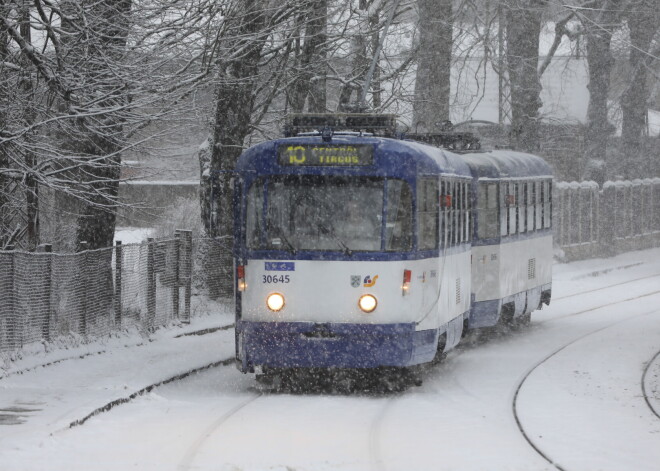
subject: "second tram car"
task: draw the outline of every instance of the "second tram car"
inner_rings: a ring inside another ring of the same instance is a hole
[[[523,319],[543,301],[549,302],[551,239],[549,216],[550,169],[540,158],[517,153],[486,153],[465,156],[409,140],[373,136],[360,132],[338,132],[327,127],[316,133],[288,133],[292,136],[261,143],[245,151],[236,165],[234,254],[236,274],[236,362],[242,373],[287,368],[372,368],[384,366],[405,367],[432,361],[437,354],[454,348],[467,328],[491,326],[514,317]],[[344,124],[351,118],[355,129],[374,128],[379,119],[369,115],[344,117]]]
[[[528,323],[532,311],[540,309],[542,303],[549,304],[551,296],[552,266],[551,196],[552,184],[552,168],[538,156],[511,151],[498,150],[489,152],[462,155],[473,175],[472,192],[474,211],[474,226],[472,246],[472,276],[473,296],[469,328],[491,327],[498,324],[516,322]]]

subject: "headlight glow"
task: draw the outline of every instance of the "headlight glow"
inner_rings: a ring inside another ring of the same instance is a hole
[[[366,294],[361,296],[358,302],[358,305],[361,310],[366,313],[371,313],[376,309],[377,305],[377,300],[372,294]]]
[[[279,293],[271,293],[267,298],[266,302],[267,306],[271,311],[278,312],[284,307],[285,303],[284,296]]]

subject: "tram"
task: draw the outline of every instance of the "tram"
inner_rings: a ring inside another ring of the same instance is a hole
[[[551,170],[540,158],[526,154],[499,152],[464,155],[395,135],[395,117],[391,115],[348,114],[296,116],[289,122],[284,137],[258,144],[245,151],[236,163],[234,229],[236,332],[236,356],[238,368],[244,373],[299,368],[355,368],[406,367],[426,363],[456,346],[466,330],[522,319],[544,302],[549,302],[551,257],[550,195]],[[527,257],[525,251],[544,253]]]

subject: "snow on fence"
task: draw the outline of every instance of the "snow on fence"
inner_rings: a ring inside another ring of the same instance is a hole
[[[660,178],[641,180],[606,182],[601,190],[595,182],[556,182],[554,196],[554,232],[555,244],[561,248],[569,260],[589,258],[599,255],[611,255],[627,251],[652,247],[660,245]]]
[[[217,241],[205,239],[193,240],[191,231],[177,231],[174,238],[163,240],[148,239],[144,244],[123,244],[119,242],[111,248],[67,254],[50,253],[49,246],[42,246],[39,252],[0,251],[0,352],[17,350],[32,342],[49,341],[73,335],[84,339],[107,335],[113,331],[134,327],[149,331],[173,321],[190,322],[190,305],[195,269],[206,258],[205,254]]]

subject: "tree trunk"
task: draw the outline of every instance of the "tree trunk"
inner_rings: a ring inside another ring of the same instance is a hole
[[[240,58],[227,62],[223,65],[219,83],[216,92],[216,104],[210,166],[210,178],[202,179],[202,191],[210,195],[212,192],[215,208],[215,215],[210,212],[202,212],[208,216],[204,222],[207,233],[213,237],[221,238],[223,250],[216,254],[217,259],[213,261],[213,267],[223,272],[218,276],[210,276],[218,281],[209,286],[210,297],[230,297],[233,291],[232,255],[233,239],[233,173],[236,162],[243,150],[244,140],[250,131],[251,115],[254,103],[254,94],[258,80],[258,65],[266,37],[267,12],[262,0],[246,0],[243,5],[241,17],[234,20],[238,24],[231,30],[237,39],[232,50],[241,50]]]
[[[609,122],[607,101],[609,96],[610,82],[610,75],[614,61],[610,49],[612,35],[615,19],[614,10],[617,6],[618,2],[603,1],[600,7],[585,15],[584,25],[586,33],[587,60],[589,72],[589,82],[588,87],[590,96],[587,114],[587,123],[585,135],[585,158],[586,164],[583,179],[593,180],[602,185],[607,177],[606,159],[608,138],[615,131],[615,127]]]
[[[26,232],[26,241],[25,248],[30,251],[34,251],[39,244],[39,225],[38,202],[38,183],[33,173],[29,172],[25,177],[24,181]],[[29,127],[35,123],[37,114],[34,104],[36,100],[35,93],[35,81],[30,77],[25,77],[22,81],[22,87],[23,91],[28,98],[27,105],[24,110],[24,126]],[[30,11],[27,5],[23,5],[21,13],[22,19],[20,30],[22,37],[31,43]],[[37,158],[33,149],[32,145],[27,145],[24,151],[24,160],[26,169],[34,170],[37,166]],[[30,133],[26,138],[27,142],[31,142],[33,137]],[[24,67],[29,71],[29,64],[25,61]]]
[[[313,4],[313,18],[310,22],[307,27],[310,33],[309,46],[312,51],[311,69],[313,76],[310,86],[308,101],[308,108],[311,113],[325,113],[327,110],[327,94],[326,90],[327,84],[327,40],[328,0],[316,0]]]
[[[77,118],[75,123],[65,131],[66,146],[75,154],[88,162],[79,169],[79,177],[86,190],[86,197],[78,216],[77,247],[84,241],[88,249],[112,247],[115,229],[121,158],[119,152],[123,144],[123,120],[121,112],[128,100],[122,83],[118,83],[115,67],[119,66],[125,50],[130,22],[131,0],[101,0],[82,10],[73,5],[67,5],[69,9],[82,17],[72,16],[89,28],[84,37],[79,37],[80,29],[68,20],[63,22],[63,29],[74,34],[67,44],[71,52],[86,69],[78,71],[84,78],[87,88],[82,89],[78,98],[81,103],[92,102],[97,116]],[[98,96],[104,97],[94,103]]]
[[[327,0],[310,0],[305,11],[299,15],[296,21],[299,29],[305,31],[303,41],[297,39],[294,48],[293,64],[291,69],[295,75],[287,90],[288,108],[292,113],[303,113],[307,100],[309,111],[321,113],[326,111],[326,101],[327,49]]]
[[[430,132],[436,128],[436,123],[442,123],[449,120],[450,78],[453,22],[452,17],[452,2],[448,0],[418,0],[420,40],[413,109],[413,131],[420,132]]]
[[[379,110],[382,105],[381,90],[380,92],[381,82],[380,78],[381,74],[381,70],[378,58],[376,58],[376,65],[374,69],[370,87],[372,90],[372,106],[373,110]],[[375,55],[379,45],[381,32],[379,30],[380,15],[377,10],[371,15],[369,17],[369,25],[372,32],[371,39],[371,47],[372,55]]]
[[[643,0],[633,5],[628,18],[628,23],[630,34],[628,85],[621,98],[622,117],[622,145],[621,154],[630,163],[624,167],[624,178],[630,179],[640,175],[649,175],[651,171],[648,159],[644,158],[644,151],[641,141],[644,135],[648,111],[648,100],[650,92],[647,80],[648,74],[647,70],[651,60],[650,48],[652,40],[658,28],[656,3],[651,0]]]
[[[535,0],[511,0],[506,9],[506,54],[510,86],[511,104],[511,128],[510,143],[514,149],[536,153],[539,149],[538,123],[539,119],[539,109],[543,106],[540,98],[541,86],[538,74],[539,46],[541,23],[541,15],[540,8],[543,3]]]
[[[2,250],[7,242],[9,237],[9,217],[7,192],[9,184],[9,177],[5,176],[1,169],[9,169],[8,144],[0,141],[0,250]],[[9,91],[6,83],[0,83],[0,130],[6,129],[8,124],[8,120],[10,100]],[[3,63],[9,58],[9,50],[8,46],[9,38],[8,33],[4,26],[4,23],[0,22],[0,62]],[[10,10],[10,6],[5,4],[4,0],[0,4],[0,15],[7,16]],[[3,66],[0,70],[5,71]]]
[[[351,65],[351,69],[348,78],[341,88],[339,98],[338,107],[338,111],[342,112],[347,111],[354,111],[353,108],[354,103],[351,103],[351,96],[355,90],[359,95],[359,84],[363,84],[369,68],[369,60],[367,56],[367,40],[365,33],[366,23],[362,23],[358,25],[358,31],[351,39],[351,55],[353,59]],[[368,4],[367,0],[360,0],[359,5],[360,10],[366,11]]]

